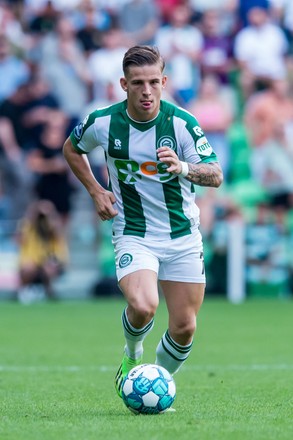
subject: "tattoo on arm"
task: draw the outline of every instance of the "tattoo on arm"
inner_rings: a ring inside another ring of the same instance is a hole
[[[219,187],[223,180],[223,174],[219,163],[215,162],[209,163],[200,163],[196,164],[188,163],[189,171],[186,179],[195,184],[200,186],[213,187]]]

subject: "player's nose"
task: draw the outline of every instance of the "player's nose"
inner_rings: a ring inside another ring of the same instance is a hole
[[[151,93],[151,88],[149,84],[145,84],[143,90],[143,94],[146,95],[150,95]]]

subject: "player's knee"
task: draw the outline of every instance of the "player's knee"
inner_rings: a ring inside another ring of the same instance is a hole
[[[171,332],[173,337],[175,341],[182,345],[185,345],[189,343],[192,339],[196,329],[196,321],[195,319],[191,319],[189,320],[183,320],[174,324],[172,327],[172,331]]]
[[[137,301],[128,306],[132,312],[132,316],[134,316],[136,321],[144,322],[148,322],[154,317],[158,304],[156,301],[146,302]]]

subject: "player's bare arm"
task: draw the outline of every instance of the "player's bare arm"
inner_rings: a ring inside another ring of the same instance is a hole
[[[63,154],[70,167],[75,175],[88,191],[93,200],[97,214],[103,221],[112,219],[114,217],[118,214],[117,210],[113,206],[116,200],[113,193],[105,189],[98,183],[93,174],[87,157],[85,154],[79,154],[74,148],[69,137],[65,142],[63,148]]]
[[[186,179],[197,185],[201,186],[212,187],[219,187],[223,181],[223,175],[222,170],[218,162],[212,162],[208,163],[202,163],[196,164],[188,163],[188,173]]]
[[[210,187],[219,187],[223,180],[223,175],[222,170],[218,162],[214,162],[206,163],[201,162],[197,164],[187,163],[188,171],[185,178],[196,185]],[[182,173],[183,169],[182,163],[179,159],[177,155],[174,151],[167,147],[162,147],[157,150],[160,161],[166,163],[168,166],[167,171],[179,175]]]

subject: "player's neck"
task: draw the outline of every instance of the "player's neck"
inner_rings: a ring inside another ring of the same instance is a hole
[[[140,124],[144,124],[154,121],[158,116],[160,112],[160,110],[158,110],[157,114],[152,118],[144,121],[140,120],[138,120],[134,118],[130,115],[128,110],[126,109],[127,116],[130,118],[128,119],[130,119],[136,123]]]

